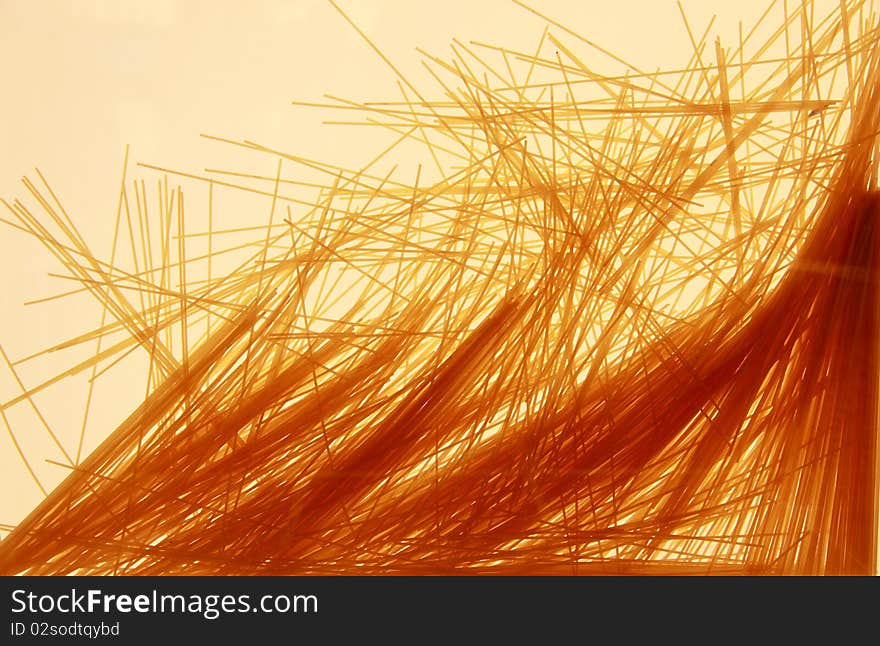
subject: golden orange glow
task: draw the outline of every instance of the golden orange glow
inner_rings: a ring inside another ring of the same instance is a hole
[[[776,3],[729,43],[685,21],[690,60],[678,69],[650,70],[625,62],[561,18],[514,0],[537,27],[535,40],[518,47],[454,40],[449,55],[422,54],[430,83],[415,83],[340,3],[329,1],[338,18],[396,78],[397,97],[298,101],[335,122],[379,134],[373,153],[359,166],[300,155],[289,145],[204,135],[225,152],[204,172],[138,161],[125,152],[109,255],[95,254],[49,179],[38,171],[25,179],[21,196],[3,201],[5,225],[42,243],[68,278],[64,293],[33,300],[90,297],[99,304],[100,324],[40,351],[3,354],[15,392],[1,406],[17,461],[46,496],[0,543],[0,572],[46,574],[469,574],[863,574],[876,573],[880,202],[877,183],[880,79],[877,17],[868,1],[846,0],[822,14],[812,6]],[[38,399],[66,378],[86,377],[86,418],[100,381],[131,360],[138,361],[138,406],[93,448],[78,412],[62,435],[42,415]],[[55,488],[45,486],[12,417],[24,410],[34,418],[67,475]],[[53,356],[77,357],[34,384],[18,378],[21,365]],[[598,60],[621,68],[606,74]]]

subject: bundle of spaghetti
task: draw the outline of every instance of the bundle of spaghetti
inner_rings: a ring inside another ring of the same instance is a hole
[[[764,43],[750,30],[731,51],[692,33],[694,57],[681,71],[598,74],[584,60],[595,45],[551,18],[535,53],[455,41],[450,61],[425,54],[425,62],[446,98],[433,101],[398,71],[402,100],[370,104],[335,98],[320,106],[361,115],[362,124],[392,133],[390,145],[362,169],[345,169],[249,141],[213,140],[273,160],[275,174],[214,169],[201,175],[141,164],[142,173],[161,173],[155,192],[123,173],[112,258],[98,260],[44,178],[24,181],[31,201],[6,202],[9,224],[38,238],[103,309],[105,324],[52,350],[108,339],[93,357],[6,402],[2,408],[33,404],[31,395],[75,374],[102,375],[132,352],[147,357],[147,395],[129,417],[82,460],[60,444],[70,474],[0,544],[0,572],[7,574],[650,573],[858,574],[875,572],[877,557],[878,315],[880,56],[876,19],[868,2],[849,0],[818,21],[808,3],[784,18]],[[212,218],[215,203],[232,194],[270,212],[266,226],[216,230]],[[425,163],[409,174],[375,170],[402,146],[419,146]],[[188,195],[208,195],[207,229],[194,234]],[[205,254],[187,251],[195,239],[208,240]],[[784,40],[787,57],[763,56]],[[228,232],[240,242],[219,246]]]

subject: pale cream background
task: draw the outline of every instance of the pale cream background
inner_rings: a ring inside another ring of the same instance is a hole
[[[132,159],[196,172],[222,164],[223,149],[199,136],[200,132],[251,140],[348,166],[364,161],[379,149],[376,137],[341,126],[320,126],[326,114],[289,105],[292,100],[315,101],[327,92],[354,99],[399,99],[394,75],[325,0],[67,0],[0,0],[0,194],[8,200],[24,192],[17,179],[37,165],[50,181],[97,255],[108,255],[124,146],[130,143]],[[340,4],[396,65],[420,87],[434,88],[421,69],[416,46],[445,57],[450,39],[478,40],[526,50],[533,50],[546,23],[508,0],[340,0]],[[71,285],[45,275],[60,269],[37,243],[5,226],[0,229],[0,269],[3,279],[0,343],[13,360],[98,324],[101,311],[88,299],[76,298],[49,305],[22,306],[24,301],[70,289]],[[675,0],[533,0],[536,7],[646,70],[685,66],[692,51]],[[87,447],[94,446],[136,403],[143,390],[135,364],[95,390],[96,405],[88,426]],[[0,524],[16,524],[41,496],[18,459],[5,429],[0,429]],[[766,1],[685,0],[684,7],[694,30],[701,33],[713,13],[718,15],[714,31],[729,47],[736,44],[739,21],[751,26],[767,5]],[[38,396],[37,401],[65,444],[74,445],[81,421],[85,391],[82,380],[70,380]],[[66,471],[44,461],[62,459],[25,405],[8,412],[12,428],[44,482],[52,486]],[[69,365],[73,355],[58,354],[22,367],[21,374],[29,386]],[[0,401],[19,394],[5,366],[0,365]],[[817,2],[817,16],[837,1]],[[420,161],[400,159],[403,166]],[[601,71],[620,72],[613,65]]]

